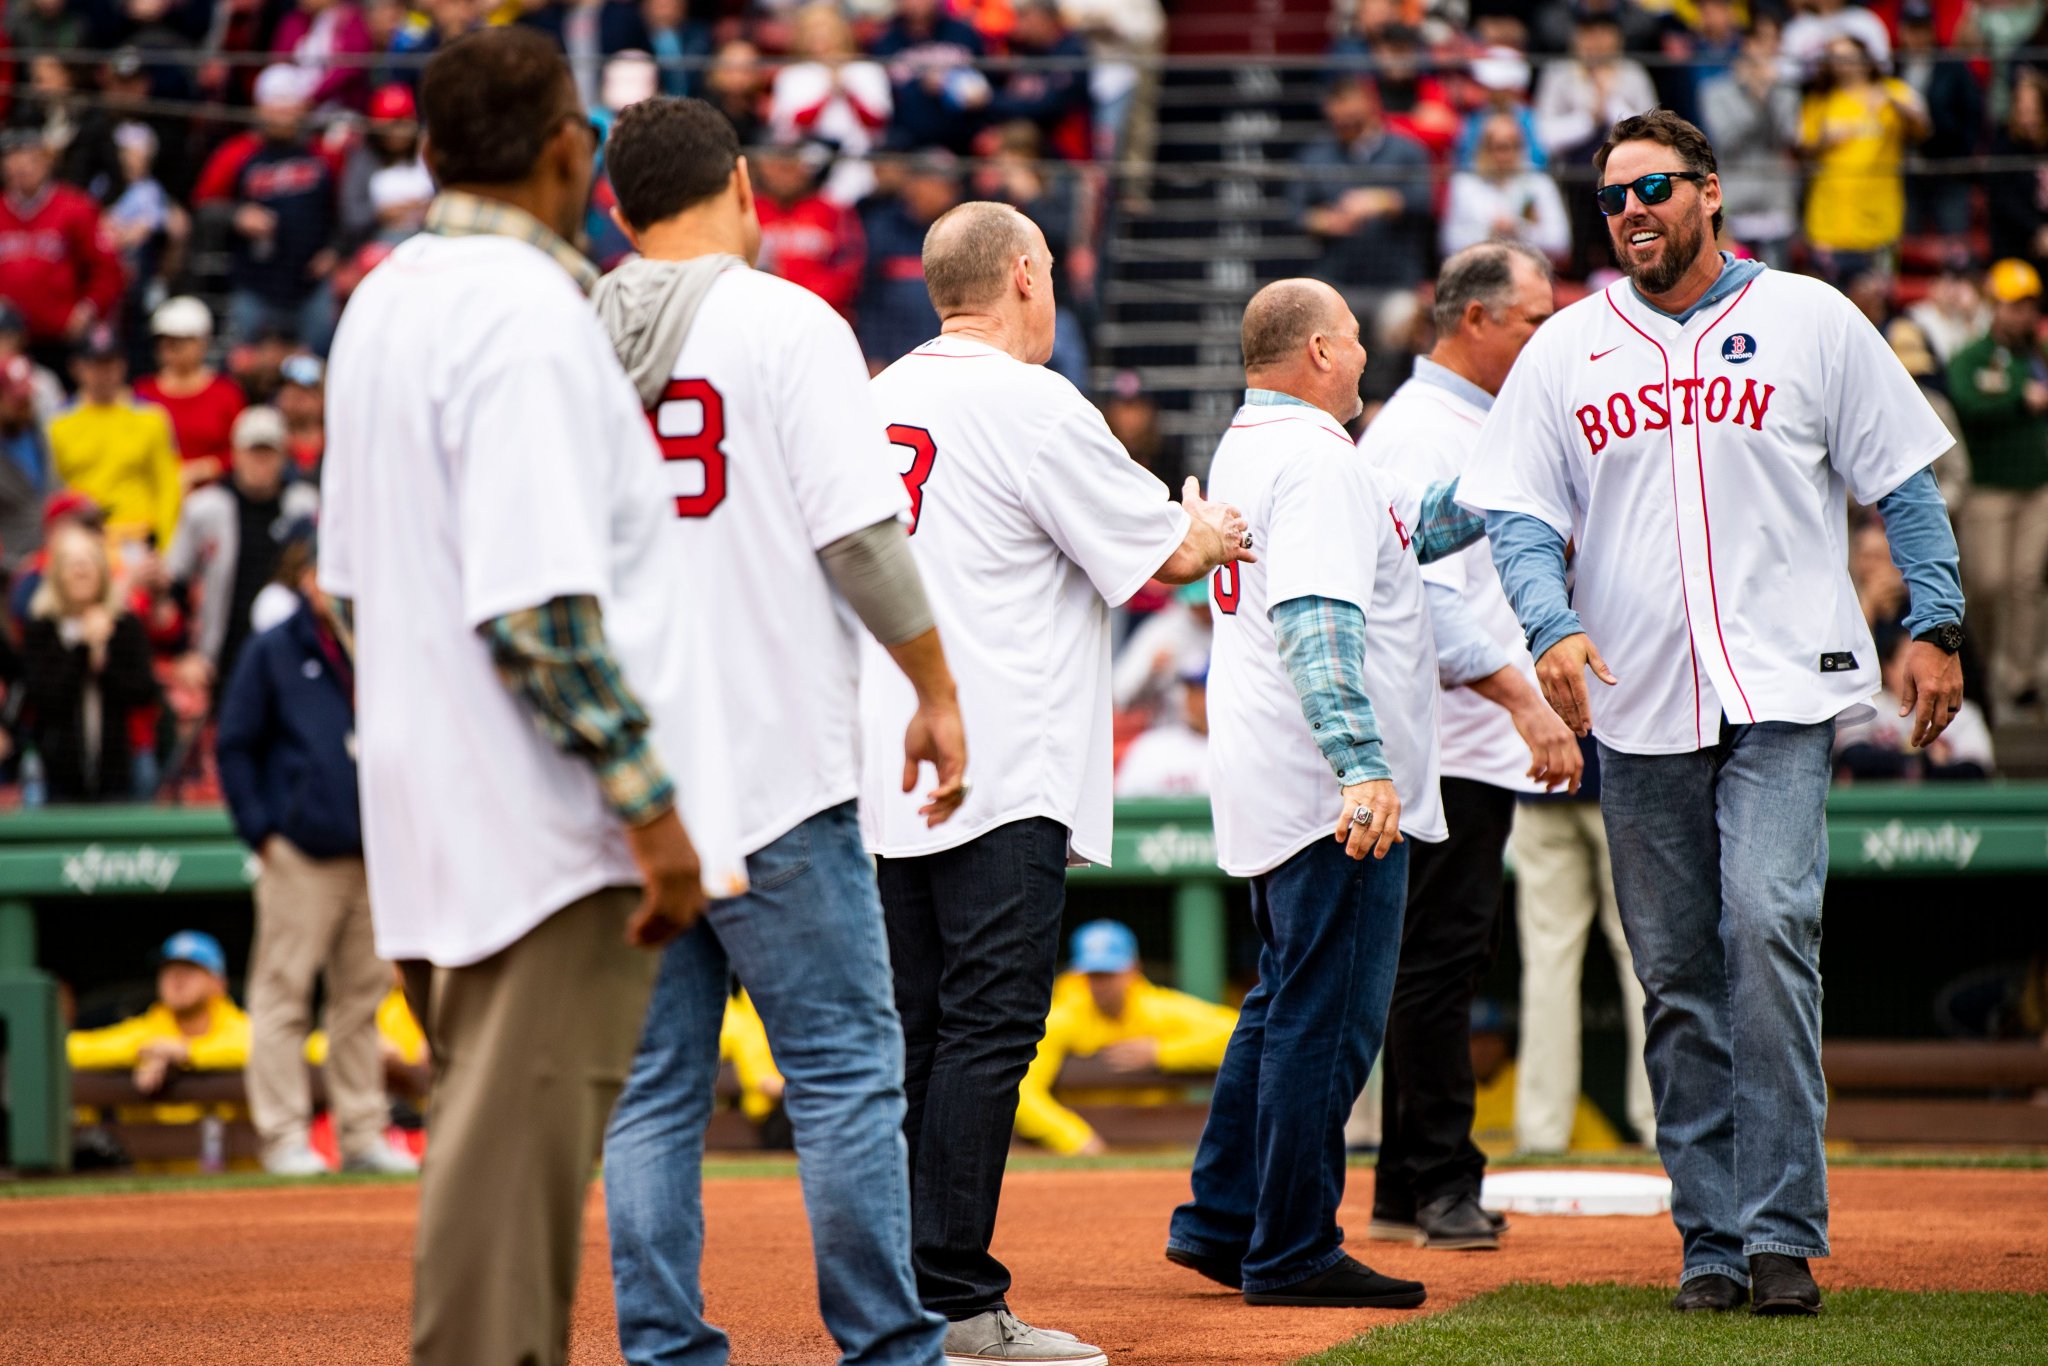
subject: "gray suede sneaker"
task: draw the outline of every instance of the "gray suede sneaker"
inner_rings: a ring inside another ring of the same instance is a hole
[[[944,1345],[946,1366],[1005,1366],[1009,1363],[1052,1363],[1058,1366],[1108,1366],[1107,1357],[1097,1348],[1055,1330],[1040,1330],[1022,1322],[1006,1309],[995,1309],[965,1320],[950,1322]]]

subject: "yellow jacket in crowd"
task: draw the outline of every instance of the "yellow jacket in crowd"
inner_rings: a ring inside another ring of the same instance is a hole
[[[1802,143],[1819,148],[1814,157],[1805,216],[1806,233],[1813,244],[1835,251],[1865,252],[1888,248],[1904,234],[1905,202],[1902,169],[1907,140],[1904,118],[1888,100],[1910,98],[1910,90],[1897,80],[1887,79],[1867,90],[1837,90],[1807,97],[1802,108]]]
[[[1085,1120],[1055,1099],[1051,1089],[1066,1058],[1093,1055],[1114,1042],[1145,1038],[1158,1043],[1158,1067],[1165,1071],[1211,1072],[1220,1067],[1238,1012],[1140,978],[1130,985],[1122,1015],[1111,1019],[1098,1009],[1084,973],[1067,973],[1056,981],[1045,1036],[1022,1083],[1015,1127],[1018,1135],[1063,1155],[1078,1153],[1094,1133]],[[1172,1094],[1117,1092],[1118,1102],[1161,1103],[1177,1098]]]
[[[151,1043],[183,1040],[189,1052],[189,1071],[239,1070],[247,1064],[251,1036],[248,1016],[224,995],[211,1002],[207,1029],[199,1035],[183,1035],[171,1010],[159,1001],[142,1014],[99,1029],[70,1032],[66,1042],[70,1067],[76,1071],[128,1071],[138,1064],[143,1047]]]
[[[772,1057],[763,1023],[747,994],[743,991],[728,1000],[721,1028],[719,1041],[720,1059],[733,1063],[741,1089],[740,1108],[749,1120],[758,1124],[772,1112],[782,1089],[782,1079]]]
[[[178,526],[182,493],[180,462],[167,416],[159,406],[130,402],[120,404],[79,406],[50,421],[49,440],[53,470],[57,483],[92,498],[104,510],[108,527],[118,541],[124,532],[154,532],[158,551],[167,551]]]
[[[153,1003],[145,1013],[99,1029],[69,1032],[66,1042],[69,1065],[73,1071],[132,1071],[140,1061],[142,1050],[149,1044],[182,1040],[188,1051],[187,1071],[235,1071],[246,1067],[251,1039],[249,1017],[224,994],[211,1002],[207,1028],[199,1035],[183,1035],[171,1010],[160,1002]],[[160,1103],[119,1107],[117,1117],[123,1122],[146,1122],[172,1125],[199,1123],[207,1107],[190,1103]],[[214,1111],[225,1118],[238,1117],[241,1106],[218,1106]]]

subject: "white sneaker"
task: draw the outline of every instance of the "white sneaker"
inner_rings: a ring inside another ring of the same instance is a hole
[[[300,1177],[328,1175],[330,1170],[325,1161],[305,1143],[301,1142],[281,1147],[265,1155],[262,1160],[265,1172],[274,1175]]]
[[[1040,1330],[1022,1322],[1005,1309],[995,1309],[969,1319],[950,1322],[944,1345],[946,1366],[1007,1366],[1011,1363],[1052,1363],[1058,1366],[1108,1366],[1108,1358],[1096,1347],[1079,1341],[1071,1335],[1053,1330]]]
[[[380,1140],[371,1147],[343,1157],[341,1170],[345,1172],[361,1172],[392,1175],[418,1174],[420,1162],[409,1153],[403,1152]]]

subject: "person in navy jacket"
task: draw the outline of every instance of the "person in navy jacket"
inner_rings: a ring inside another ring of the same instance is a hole
[[[376,957],[362,850],[354,740],[353,668],[348,651],[331,622],[310,556],[287,558],[303,566],[292,586],[303,600],[297,613],[245,644],[220,705],[217,755],[221,781],[238,833],[261,858],[255,893],[256,933],[247,984],[252,1040],[245,1084],[267,1171],[309,1175],[327,1170],[307,1141],[312,1102],[303,1057],[315,977],[325,978],[329,1105],[345,1170],[402,1171],[416,1164],[384,1142],[387,1109],[375,1015],[392,982],[392,969]]]

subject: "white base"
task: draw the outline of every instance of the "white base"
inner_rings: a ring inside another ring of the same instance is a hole
[[[1532,1215],[1658,1216],[1670,1211],[1672,1182],[1662,1174],[1628,1173],[1564,1169],[1514,1171],[1485,1176],[1479,1201],[1485,1210]]]

